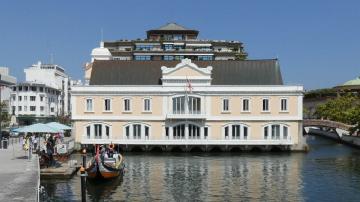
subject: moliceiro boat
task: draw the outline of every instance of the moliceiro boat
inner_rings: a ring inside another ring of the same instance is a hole
[[[86,169],[88,176],[88,178],[93,179],[97,178],[108,179],[117,177],[123,174],[124,168],[125,166],[124,159],[121,154],[115,151],[113,145],[109,145],[111,146],[107,147],[104,145],[96,145],[96,153],[94,157],[89,161]]]

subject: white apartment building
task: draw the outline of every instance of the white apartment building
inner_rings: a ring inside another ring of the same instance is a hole
[[[12,87],[11,97],[10,102],[11,110],[11,114],[16,116],[21,124],[23,118],[28,121],[36,119],[46,118],[53,117],[59,115],[61,109],[60,104],[60,97],[61,91],[55,88],[42,84],[26,82],[27,83],[20,83]]]
[[[70,111],[70,92],[69,92],[71,84],[69,76],[65,73],[65,69],[59,65],[53,64],[42,64],[40,61],[36,64],[34,64],[28,68],[24,69],[25,74],[26,78],[26,82],[42,84],[60,91],[59,108],[59,112],[58,110],[59,115],[68,115]]]

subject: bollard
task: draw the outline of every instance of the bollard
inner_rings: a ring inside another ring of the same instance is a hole
[[[83,167],[80,168],[81,178],[81,198],[82,202],[86,202],[86,177],[85,168]]]
[[[82,155],[83,159],[82,158],[83,162],[82,164],[84,168],[86,168],[86,150],[85,147],[82,151]]]

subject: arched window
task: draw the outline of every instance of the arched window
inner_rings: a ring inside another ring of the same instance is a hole
[[[185,139],[185,124],[181,124],[179,125],[178,125],[174,127],[173,128],[173,139]]]
[[[223,130],[224,138],[227,139],[232,139],[237,140],[235,139],[241,140],[245,140],[249,139],[249,128],[247,125],[243,124],[229,124],[225,126],[224,125]]]
[[[193,124],[189,124],[188,127],[188,131],[189,139],[200,139],[200,127],[197,126]]]
[[[142,123],[130,123],[124,126],[123,134],[124,139],[149,139],[150,137],[150,127],[148,124]]]
[[[85,130],[84,128],[85,133],[84,137],[85,137],[88,139],[110,139],[112,135],[111,134],[111,125],[110,125],[106,123],[98,122],[94,122],[96,123],[90,123],[85,126]]]
[[[273,140],[286,140],[290,138],[289,133],[289,128],[287,125],[283,124],[270,124],[263,127],[263,137],[264,139]]]

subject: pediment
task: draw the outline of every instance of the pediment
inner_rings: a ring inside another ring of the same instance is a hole
[[[167,76],[191,76],[189,77],[196,76],[206,76],[206,74],[200,71],[196,70],[195,69],[188,66],[184,66],[184,67],[179,68],[167,74]]]
[[[171,68],[165,67],[160,68],[162,69],[163,76],[169,77],[174,76],[178,77],[181,76],[187,76],[191,77],[196,76],[194,77],[201,76],[209,76],[211,75],[212,67],[210,66],[203,68],[198,67],[195,63],[192,63],[190,59],[183,59],[181,62],[174,67],[169,67]]]

